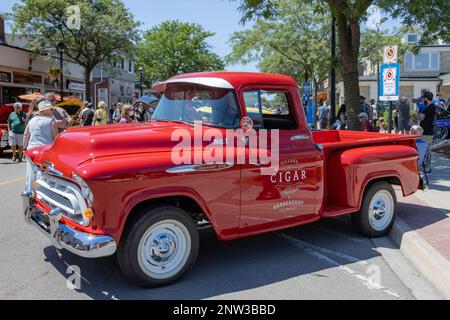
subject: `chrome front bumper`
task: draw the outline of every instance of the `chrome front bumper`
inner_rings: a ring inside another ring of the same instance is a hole
[[[60,209],[55,209],[46,214],[37,209],[34,203],[32,192],[22,192],[23,207],[23,211],[26,222],[35,226],[49,238],[54,246],[59,249],[65,249],[79,256],[89,258],[93,258],[109,256],[114,254],[117,248],[115,241],[112,237],[104,235],[94,235],[76,230],[60,222],[62,215]]]

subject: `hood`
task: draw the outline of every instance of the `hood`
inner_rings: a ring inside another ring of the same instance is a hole
[[[179,129],[185,129],[192,136],[194,131],[192,126],[186,124],[182,124],[171,122],[160,122],[156,121],[151,123],[141,124],[137,123],[127,124],[108,125],[93,127],[84,127],[68,129],[57,137],[53,145],[43,149],[39,156],[35,158],[35,162],[40,163],[47,161],[54,163],[56,168],[66,174],[70,174],[74,168],[87,161],[104,157],[131,154],[159,152],[170,152],[180,141],[171,141],[172,131]]]

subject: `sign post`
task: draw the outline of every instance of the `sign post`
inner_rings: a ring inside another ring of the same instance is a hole
[[[380,69],[380,91],[379,93],[380,101],[389,101],[389,109],[388,130],[390,134],[392,130],[392,117],[393,101],[399,101],[399,92],[400,70],[400,65],[397,63],[393,63],[391,64],[383,64]]]

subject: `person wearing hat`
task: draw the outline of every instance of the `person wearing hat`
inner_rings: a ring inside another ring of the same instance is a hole
[[[367,132],[377,132],[376,128],[374,127],[369,119],[369,115],[367,113],[363,112],[362,112],[357,115],[357,116],[360,121],[362,125],[362,129],[360,130]]]
[[[23,143],[25,149],[28,149],[45,145],[52,144],[58,133],[58,127],[53,117],[53,106],[51,102],[47,101],[41,101],[38,106],[38,115],[31,119],[25,129]],[[26,176],[26,191],[31,191],[34,174],[31,161],[27,161]]]
[[[410,105],[407,98],[408,97],[402,96],[400,100],[400,103],[397,108],[398,118],[398,129],[400,134],[405,134],[409,133],[410,125]]]

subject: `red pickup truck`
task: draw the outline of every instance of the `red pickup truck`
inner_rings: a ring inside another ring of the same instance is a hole
[[[414,136],[345,131],[310,131],[307,125],[296,82],[290,77],[272,74],[215,72],[179,75],[155,86],[163,94],[150,123],[99,126],[94,128],[72,128],[58,136],[54,144],[29,150],[27,156],[35,173],[33,190],[22,194],[26,221],[34,225],[50,238],[55,247],[62,248],[83,257],[93,258],[116,254],[121,269],[132,281],[147,287],[165,285],[178,279],[195,263],[199,249],[198,227],[209,224],[220,240],[231,240],[314,222],[322,218],[351,214],[356,228],[365,235],[372,237],[382,236],[389,232],[395,218],[396,198],[392,185],[400,185],[405,196],[416,192],[419,186],[417,155]],[[277,168],[262,174],[263,169],[269,166],[267,161],[236,161],[238,154],[249,155],[251,147],[250,130],[258,138],[269,137],[270,143],[277,139],[279,144],[274,150],[261,144],[257,146],[277,161]],[[215,161],[194,161],[199,152],[202,160],[212,147],[222,148],[223,154],[215,154]],[[180,152],[180,143],[192,147],[193,155]],[[236,132],[231,139],[226,133]]]

